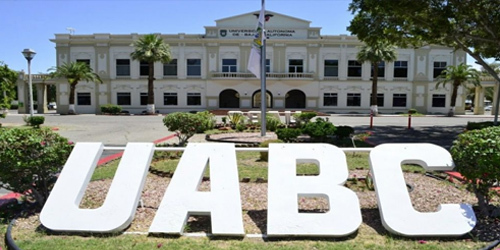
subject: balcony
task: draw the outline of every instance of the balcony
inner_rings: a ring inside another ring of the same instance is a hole
[[[314,73],[266,73],[266,78],[269,79],[313,79],[314,77]],[[239,79],[256,78],[254,74],[250,73],[230,72],[211,72],[211,75],[212,79]]]

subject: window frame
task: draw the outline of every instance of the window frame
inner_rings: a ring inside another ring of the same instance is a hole
[[[288,73],[293,73],[297,74],[300,73],[304,73],[304,60],[302,59],[289,59],[288,62]]]
[[[227,59],[222,59],[222,72],[225,73],[233,73],[237,72],[237,59],[231,58],[225,58]]]
[[[433,94],[432,97],[431,106],[434,108],[445,108],[446,106],[446,94]],[[442,101],[442,105],[441,103],[439,106],[437,106],[436,103],[438,101],[438,97],[440,102]]]
[[[339,60],[337,59],[325,59],[324,62],[324,77],[338,77],[339,75],[339,71],[338,73],[339,67]],[[332,62],[336,65],[331,65],[326,63],[328,62]],[[327,73],[331,71],[334,71],[330,74]]]
[[[145,61],[140,61],[139,64],[139,74],[141,77],[148,76],[149,76],[149,63]],[[146,74],[143,73],[146,72]]]
[[[130,76],[130,59],[116,59],[115,61],[116,65],[115,67],[116,71],[116,76]],[[118,62],[120,61],[124,62],[127,61],[127,64],[123,64]],[[124,73],[120,73],[124,71],[126,72]]]
[[[201,93],[199,92],[189,92],[186,94],[187,102],[187,106],[201,106]],[[190,103],[190,101],[194,101],[195,102],[194,104]]]
[[[396,61],[394,62],[394,66],[393,77],[396,78],[408,78],[408,61],[399,60],[401,61]],[[404,71],[404,76],[400,76],[399,74],[403,73],[403,69]],[[407,64],[405,65],[402,64]]]
[[[361,105],[361,97],[362,97],[361,93],[347,93],[346,106],[349,107],[360,107]]]
[[[408,103],[408,94],[404,93],[393,93],[392,96],[392,107],[403,108],[403,107],[406,108]],[[402,105],[395,105],[398,104],[402,99],[404,95],[404,106]],[[396,101],[397,100],[399,101]]]
[[[189,58],[187,59],[186,60],[186,73],[188,77],[201,77],[201,59],[195,58]],[[190,62],[196,62],[196,64],[190,64]]]
[[[178,104],[178,94],[175,92],[164,92],[163,95],[163,102],[164,106],[177,106]],[[169,101],[171,97],[172,99],[173,100]]]
[[[77,96],[76,101],[76,105],[81,106],[91,106],[92,104],[92,96],[90,92],[77,92],[76,94]],[[87,102],[83,103],[82,102],[82,101],[87,99],[88,97],[88,105]]]
[[[362,77],[362,63],[361,63],[356,60],[348,60],[347,71],[347,76],[351,78],[358,78]],[[352,71],[353,72],[356,71],[356,73],[355,75],[351,75]],[[358,72],[359,74],[359,75],[357,74]]]
[[[117,92],[116,95],[116,101],[117,105],[124,106],[130,106],[131,104],[131,93],[129,92]]]
[[[434,61],[433,64],[433,77],[434,79],[438,78],[438,77],[441,73],[443,71],[447,68],[448,65],[446,61]],[[439,65],[436,65],[437,64]]]
[[[163,76],[170,77],[177,76],[178,74],[178,63],[177,59],[171,59],[168,63],[164,63],[163,66]],[[171,72],[172,72],[171,74],[167,74],[167,72],[170,72],[168,69],[171,68]]]
[[[338,93],[334,92],[325,92],[323,95],[323,106],[334,107],[338,106]]]

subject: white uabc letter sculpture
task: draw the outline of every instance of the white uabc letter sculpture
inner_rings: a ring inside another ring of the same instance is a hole
[[[353,233],[362,223],[359,201],[355,193],[351,190],[343,186],[348,176],[348,171],[345,154],[337,147],[327,144],[269,144],[269,173],[268,196],[268,225],[267,232],[269,236],[299,235],[304,236],[343,236]],[[325,213],[298,213],[298,197],[327,197],[330,209]],[[296,176],[297,162],[313,162],[319,165],[319,176]]]
[[[133,219],[145,181],[154,151],[154,143],[128,143],[117,170],[103,205],[95,209],[80,209],[79,205],[103,150],[103,143],[77,143],[65,165],[40,215],[40,220],[43,225],[51,230],[71,232],[79,231],[84,232],[117,232],[126,228]]]
[[[406,186],[401,168],[401,164],[410,163],[417,164],[423,167],[427,170],[452,170],[454,167],[451,155],[444,148],[431,144],[384,144],[374,148],[370,154],[370,164],[373,175],[375,188],[377,194],[380,213],[383,225],[391,233],[408,236],[455,236],[462,235],[472,230],[476,223],[476,217],[470,205],[466,204],[446,204],[440,205],[437,212],[423,213],[414,210]]]
[[[217,235],[244,235],[240,196],[239,182],[234,144],[212,143],[205,143],[193,144],[189,143],[186,148],[163,198],[149,231],[151,233],[181,234],[189,215],[210,215],[212,219],[212,234]],[[197,191],[208,163],[210,163],[210,192],[203,192]]]

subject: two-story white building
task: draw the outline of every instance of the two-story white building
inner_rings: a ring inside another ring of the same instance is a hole
[[[268,11],[272,16],[266,24],[267,36],[266,56],[267,90],[265,100],[269,109],[278,110],[299,110],[303,109],[334,113],[370,113],[370,105],[372,65],[368,62],[360,64],[355,58],[362,44],[355,36],[341,35],[323,35],[320,27],[311,27],[309,21]],[[171,48],[172,61],[165,64],[155,63],[155,104],[160,113],[182,111],[260,109],[260,80],[246,69],[258,15],[257,11],[214,21],[216,26],[205,26],[205,34],[159,34]],[[56,44],[57,65],[73,61],[87,62],[102,78],[103,84],[81,82],[76,86],[76,113],[99,113],[101,104],[116,104],[131,113],[140,113],[146,110],[148,65],[131,59],[130,54],[135,50],[131,44],[140,38],[142,34],[91,34],[87,35],[57,34],[50,40]],[[466,62],[466,53],[445,47],[427,46],[417,49],[397,49],[397,60],[379,65],[378,104],[380,113],[404,113],[413,108],[422,113],[448,113],[451,95],[450,86],[436,89],[436,76],[449,65],[454,65]],[[54,82],[57,87],[57,113],[66,113],[69,105],[69,87],[64,78]],[[456,114],[464,114],[465,91],[460,88],[457,101]]]

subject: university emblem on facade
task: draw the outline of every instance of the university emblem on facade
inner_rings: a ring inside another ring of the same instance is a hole
[[[221,37],[225,37],[227,34],[227,30],[223,29],[221,30],[220,31],[220,35]]]

